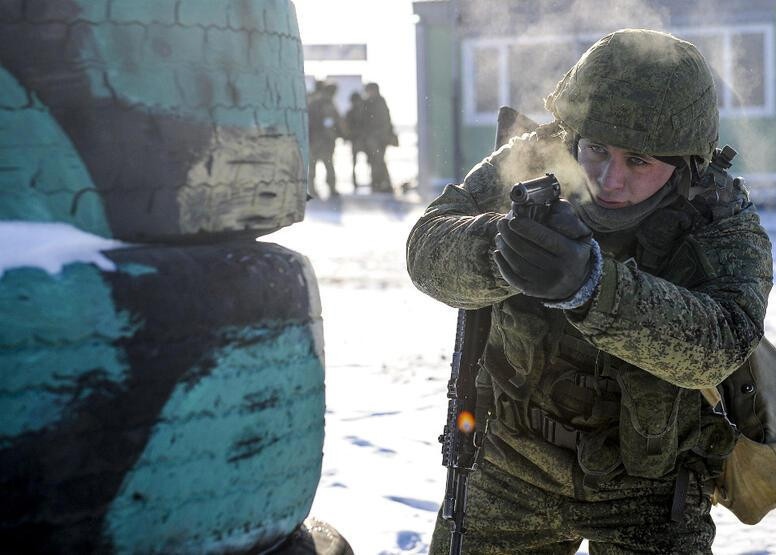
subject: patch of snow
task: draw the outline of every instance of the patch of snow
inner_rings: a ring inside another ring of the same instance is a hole
[[[10,269],[29,267],[42,269],[50,274],[58,274],[65,265],[76,262],[91,263],[106,271],[115,271],[115,265],[100,252],[127,246],[125,243],[91,234],[64,223],[15,221],[0,221],[0,276]]]

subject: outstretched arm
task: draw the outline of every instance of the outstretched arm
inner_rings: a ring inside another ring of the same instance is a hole
[[[708,275],[688,289],[674,284],[675,278],[663,279],[611,259],[605,259],[602,279],[597,294],[585,315],[567,312],[569,319],[594,345],[667,381],[686,388],[701,388],[715,386],[742,364],[763,337],[763,325],[772,278],[772,266],[770,242],[755,213],[749,210],[717,222],[700,231],[686,253]]]
[[[504,214],[493,212],[479,213],[479,209],[468,191],[464,187],[449,185],[444,191],[429,207],[413,228],[407,242],[407,267],[413,283],[422,291],[442,302],[457,308],[476,309],[503,300],[515,293],[501,277],[491,255],[494,248],[493,241],[497,232],[496,223]]]

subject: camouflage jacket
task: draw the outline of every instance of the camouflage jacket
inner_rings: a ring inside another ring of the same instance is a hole
[[[596,236],[604,252],[604,275],[594,298],[584,310],[563,311],[544,307],[541,301],[516,293],[501,277],[491,258],[497,222],[509,208],[509,188],[517,181],[532,178],[568,163],[568,153],[560,142],[536,133],[515,139],[471,170],[461,186],[447,186],[413,228],[407,242],[407,267],[417,288],[452,307],[471,309],[492,305],[492,323],[483,366],[493,378],[497,404],[500,394],[522,402],[517,410],[539,407],[560,420],[585,431],[576,454],[555,447],[507,422],[501,415],[491,425],[489,457],[532,482],[568,493],[580,465],[588,473],[611,477],[612,469],[625,467],[629,476],[654,479],[670,475],[682,453],[712,451],[720,446],[718,426],[709,425],[698,389],[716,385],[743,363],[761,339],[772,275],[771,244],[744,192],[737,189],[719,199],[701,195],[691,202],[684,199],[650,216],[633,232]],[[595,408],[575,411],[570,388],[558,399],[556,386],[567,372],[594,375],[596,381],[609,375],[616,384],[613,394],[598,394]],[[566,351],[565,346],[575,343],[583,348]]]

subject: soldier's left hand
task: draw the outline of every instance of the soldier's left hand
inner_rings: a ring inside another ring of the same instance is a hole
[[[498,233],[495,240],[496,249],[494,259],[504,279],[525,294],[547,300],[563,300],[573,296],[587,280],[592,268],[592,234],[589,228],[580,220],[568,202],[560,201],[555,204],[546,222],[542,224],[527,218],[502,218],[497,224]]]

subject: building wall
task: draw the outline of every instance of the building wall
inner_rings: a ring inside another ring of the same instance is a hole
[[[456,172],[451,168],[454,160],[453,130],[452,111],[453,107],[451,90],[452,66],[449,53],[452,45],[449,29],[442,27],[436,27],[429,30],[428,39],[428,48],[429,60],[427,64],[430,85],[429,94],[428,114],[430,126],[429,133],[429,150],[433,155],[430,161],[430,167],[432,174],[443,181],[452,181]],[[435,63],[435,60],[447,60],[448,62]]]

